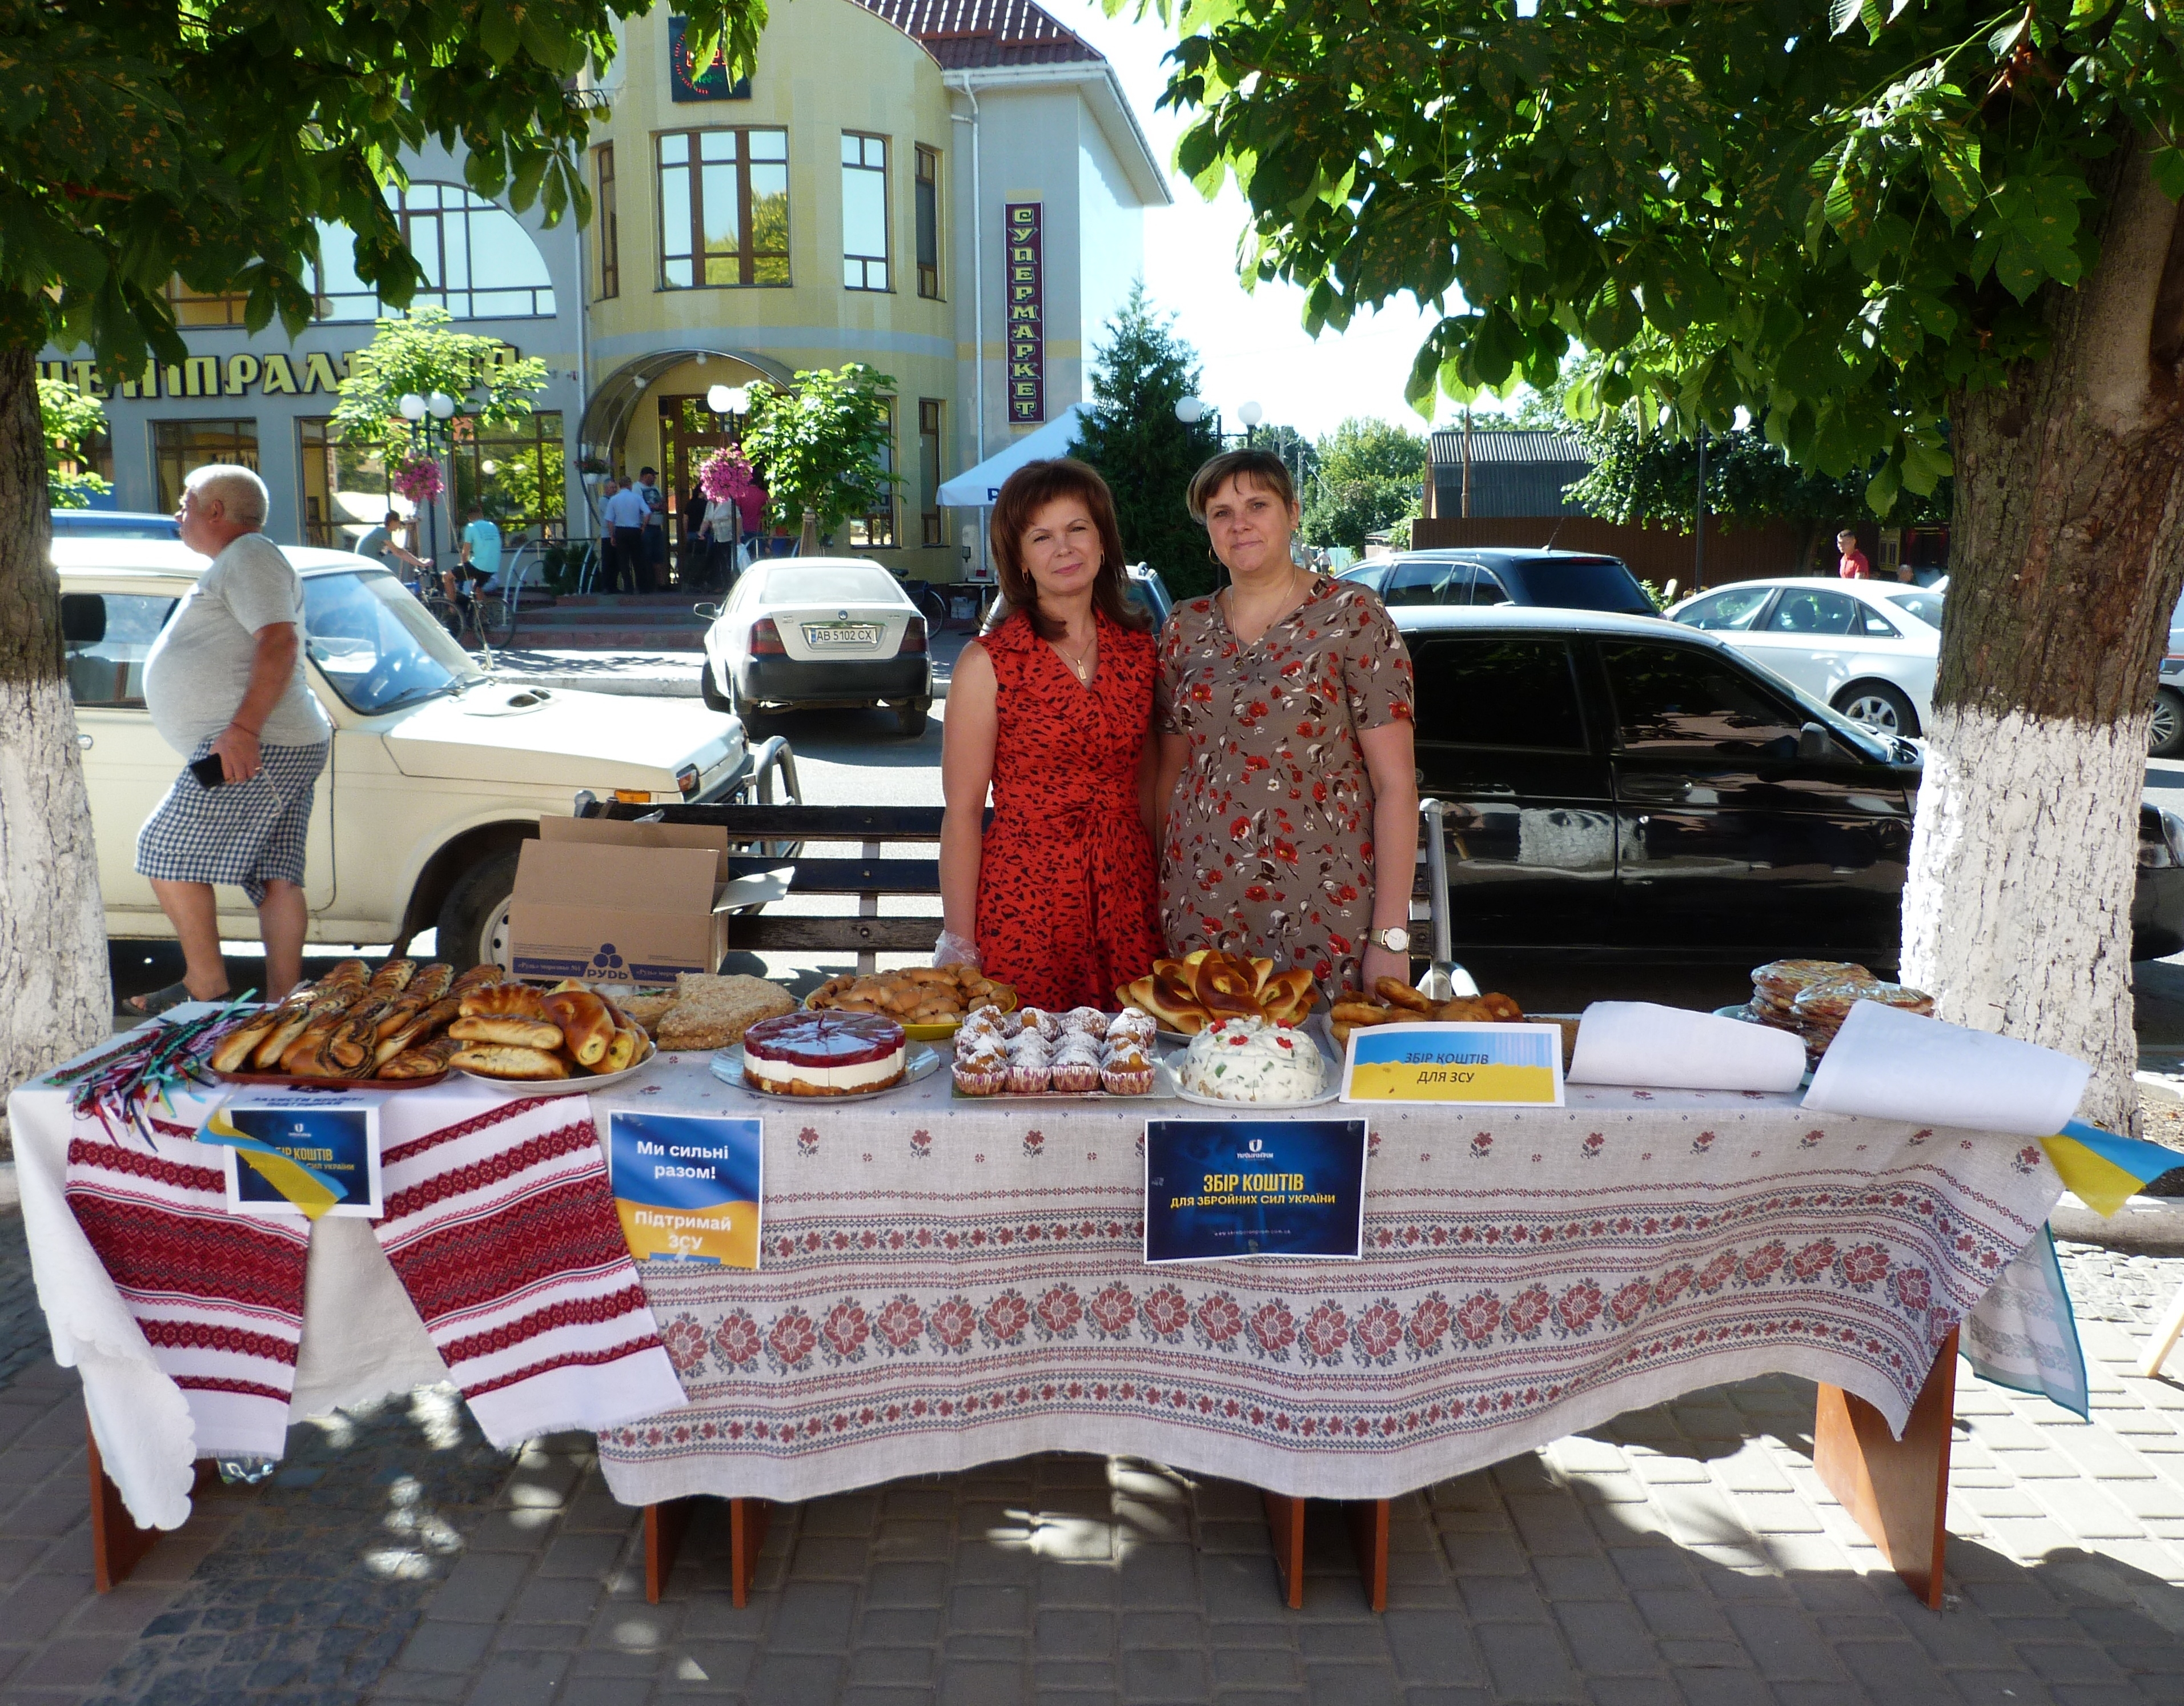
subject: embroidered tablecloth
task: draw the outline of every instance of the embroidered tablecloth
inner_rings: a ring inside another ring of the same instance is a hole
[[[765,1102],[705,1076],[701,1061],[667,1058],[632,1086],[594,1098],[599,1125],[614,1106],[765,1115],[763,1264],[755,1273],[641,1263],[645,1288],[692,1406],[600,1435],[601,1463],[617,1497],[634,1504],[699,1492],[797,1499],[1045,1450],[1126,1452],[1296,1495],[1381,1497],[1468,1471],[1692,1389],[1780,1370],[1841,1385],[1869,1400],[1899,1429],[1942,1342],[2040,1228],[2063,1188],[2039,1146],[1985,1134],[1805,1112],[1791,1096],[1573,1087],[1563,1111],[1373,1110],[1362,1263],[1238,1262],[1148,1268],[1140,1259],[1145,1118],[1219,1115],[1187,1104],[984,1103],[951,1099],[944,1074],[868,1102]]]

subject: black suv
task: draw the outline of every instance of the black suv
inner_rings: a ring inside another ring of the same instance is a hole
[[[1397,607],[1391,612],[1412,655],[1418,685],[1416,730],[1420,794],[1445,801],[1452,925],[1459,958],[1466,947],[1564,951],[1655,962],[1758,962],[1783,955],[1847,959],[1892,968],[1900,955],[1900,906],[1922,761],[1918,745],[1847,721],[1704,634],[1654,620],[1553,610]],[[2132,956],[2153,958],[2184,949],[2184,819],[2142,806]]]
[[[1461,548],[1414,550],[1359,564],[1342,572],[1340,578],[1369,586],[1390,609],[1404,606],[1471,607],[1510,605],[1594,610],[1642,616],[1655,615],[1655,606],[1624,562],[1611,556],[1550,549]]]

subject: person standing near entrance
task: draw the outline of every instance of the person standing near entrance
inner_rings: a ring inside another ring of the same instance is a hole
[[[1864,579],[1872,577],[1869,560],[1858,547],[1855,532],[1847,529],[1838,533],[1836,541],[1839,552],[1838,577],[1846,579]]]
[[[257,909],[266,956],[264,997],[280,1000],[302,979],[301,951],[309,921],[304,895],[306,835],[317,779],[329,755],[332,728],[311,692],[304,670],[304,606],[299,576],[262,530],[268,508],[266,487],[252,470],[215,464],[190,472],[176,517],[183,544],[212,560],[152,647],[142,672],[145,701],[155,729],[188,763],[138,834],[134,869],[148,878],[185,952],[184,981],[129,1003],[135,1011],[153,1014],[187,1000],[213,1001],[228,994],[214,884],[239,885]],[[201,781],[197,767],[209,761],[213,783]]]
[[[613,562],[610,591],[620,593],[626,580],[632,593],[643,589],[642,568],[645,520],[649,511],[636,487],[625,486],[613,492],[603,505],[602,516],[612,542]]]
[[[644,567],[638,586],[641,591],[655,592],[666,590],[667,560],[665,516],[667,499],[657,483],[657,470],[649,466],[641,468],[637,493],[647,508],[643,535]]]

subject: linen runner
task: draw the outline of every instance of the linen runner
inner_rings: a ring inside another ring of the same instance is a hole
[[[1150,1270],[1140,1260],[1144,1120],[1209,1113],[1184,1104],[988,1104],[950,1099],[940,1074],[892,1097],[838,1107],[760,1101],[669,1056],[639,1090],[605,1093],[599,1102],[765,1116],[763,1266],[753,1274],[649,1262],[639,1268],[691,1407],[600,1433],[601,1465],[617,1498],[638,1504],[699,1492],[795,1499],[1047,1449],[1124,1452],[1298,1495],[1386,1497],[1474,1469],[1696,1388],[1781,1370],[1847,1387],[1900,1429],[1943,1341],[2040,1229],[2062,1186],[2039,1147],[1976,1133],[1804,1112],[1789,1095],[1572,1087],[1565,1110],[1373,1111],[1362,1263],[1222,1263]]]
[[[144,1336],[153,1363],[178,1386],[187,1407],[198,1455],[279,1457],[283,1453],[304,1319],[309,1224],[228,1216],[220,1155],[184,1135],[160,1135],[109,1140],[92,1121],[81,1119],[68,1146],[65,1194],[69,1207]],[[158,1123],[170,1133],[189,1129]]]
[[[487,1439],[500,1447],[560,1429],[588,1429],[682,1405],[683,1396],[626,1246],[586,1097],[515,1097],[477,1089],[392,1096],[382,1108],[384,1217],[373,1229]]]

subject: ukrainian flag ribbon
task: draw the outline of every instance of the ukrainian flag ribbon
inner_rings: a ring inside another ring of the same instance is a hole
[[[199,1135],[200,1140],[227,1145],[237,1150],[239,1161],[249,1166],[313,1222],[348,1194],[346,1186],[315,1169],[304,1166],[262,1140],[247,1135],[234,1126],[224,1104],[214,1111]]]
[[[2040,1140],[2065,1186],[2089,1207],[2103,1217],[2113,1216],[2137,1190],[2164,1173],[2184,1164],[2184,1154],[2148,1141],[2114,1134],[2076,1120],[2068,1122],[2060,1134]]]

